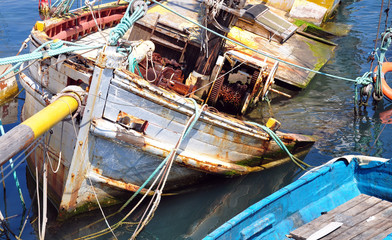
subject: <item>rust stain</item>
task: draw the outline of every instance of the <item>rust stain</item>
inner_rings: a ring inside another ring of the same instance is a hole
[[[141,187],[130,183],[127,183],[122,180],[117,180],[102,176],[102,178],[105,182],[107,184],[111,186],[118,187],[116,188],[124,189],[128,191],[135,192],[139,190],[140,188]],[[148,189],[142,188],[141,191],[142,194],[146,194]],[[154,193],[152,192],[151,192],[147,195],[151,195]]]
[[[8,85],[6,81],[1,81],[0,84],[0,88],[1,90],[5,89]]]
[[[97,168],[93,168],[93,171],[98,174],[101,174],[101,170]]]

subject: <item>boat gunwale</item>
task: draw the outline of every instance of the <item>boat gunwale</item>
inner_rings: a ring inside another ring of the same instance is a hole
[[[335,158],[322,165],[311,170],[306,173],[297,180],[275,192],[255,203],[238,214],[217,228],[212,232],[207,235],[203,240],[217,239],[223,236],[229,232],[235,226],[240,224],[259,211],[262,211],[262,209],[284,197],[294,191],[331,171],[338,164],[344,164],[347,168],[353,160],[355,165],[355,166],[361,168],[377,167],[379,165],[366,165],[370,162],[378,162],[380,165],[391,160],[383,158],[366,156],[354,155],[346,155],[341,157]]]

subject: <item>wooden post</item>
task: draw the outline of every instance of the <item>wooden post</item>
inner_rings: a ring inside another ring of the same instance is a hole
[[[0,137],[0,167],[19,152],[27,147],[35,140],[71,113],[78,109],[79,104],[76,98],[67,95],[61,97],[22,123],[12,129],[4,135]]]

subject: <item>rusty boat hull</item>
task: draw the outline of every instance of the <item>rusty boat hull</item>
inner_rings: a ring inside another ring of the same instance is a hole
[[[33,175],[37,167],[39,177],[45,161],[49,162],[51,167],[48,171],[48,194],[62,217],[66,217],[95,208],[97,200],[104,206],[118,203],[131,192],[136,192],[168,155],[180,138],[188,121],[195,112],[195,104],[177,90],[152,83],[116,64],[109,66],[109,61],[118,57],[109,46],[105,51],[88,51],[84,53],[73,53],[47,58],[42,61],[31,61],[29,68],[20,74],[20,82],[26,90],[26,99],[21,118],[26,119],[45,107],[57,93],[69,85],[77,85],[88,92],[88,96],[77,112],[77,116],[63,120],[52,129],[53,132],[45,135],[46,149],[40,146],[28,157],[28,164]],[[285,153],[262,128],[217,111],[211,108],[203,109],[198,121],[179,147],[173,166],[168,177],[165,190],[172,191],[185,188],[200,181],[209,175],[233,176],[242,175],[276,166],[290,160]],[[71,41],[84,41],[89,42],[95,26],[89,12],[85,10],[80,10],[71,17],[51,19],[37,23],[30,36],[30,51],[33,51],[42,44],[54,38]],[[310,136],[279,132],[275,133],[293,154],[305,154],[316,141]],[[108,16],[98,20],[104,29],[116,25],[121,18],[127,6],[110,4],[100,10],[101,16]],[[94,190],[99,198],[95,199]]]

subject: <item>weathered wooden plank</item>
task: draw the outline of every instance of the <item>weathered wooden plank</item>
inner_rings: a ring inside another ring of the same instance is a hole
[[[190,117],[178,111],[163,107],[159,104],[142,97],[136,95],[116,86],[112,85],[110,86],[107,104],[104,114],[105,118],[116,121],[119,110],[122,111],[144,120],[148,120],[150,124],[154,124],[161,129],[166,129],[178,134],[180,134],[183,130],[185,125],[189,118]],[[193,128],[194,133],[192,133],[192,138],[198,138],[203,141],[208,141],[209,136],[215,136],[220,141],[229,140],[227,141],[238,143],[242,145],[244,143],[257,147],[260,145],[260,140],[244,134],[240,134],[236,132],[227,130],[217,126],[212,126],[200,120]],[[155,138],[159,138],[159,132],[150,132],[151,129],[147,129],[149,134]]]
[[[385,239],[386,237],[392,233],[392,227],[391,227],[384,229],[381,233],[381,231],[376,235],[372,237],[372,239],[377,240]]]
[[[329,213],[325,214],[330,218],[326,221],[320,221],[317,219],[313,222],[315,222],[314,229],[308,229],[303,235],[303,237],[307,238],[308,237],[315,231],[323,227],[328,224],[332,221],[344,221],[344,220],[348,221],[349,218],[355,217],[362,213],[364,211],[370,208],[376,204],[382,201],[383,200],[370,196],[369,198],[352,207],[347,209],[344,211]]]
[[[159,104],[152,102],[112,85],[109,90],[108,101],[105,109],[104,116],[115,122],[119,111],[125,112],[135,117],[149,121],[149,125],[146,131],[146,135],[154,139],[175,145],[185,127],[186,122],[189,117],[176,111],[161,107]],[[216,126],[209,126],[205,122],[199,121],[190,132],[191,138],[183,143],[181,149],[202,153],[210,156],[239,161],[250,159],[255,156],[260,156],[269,149],[274,150],[276,146],[275,142],[263,145],[260,140],[236,133],[224,130]],[[138,102],[138,105],[133,104]]]
[[[303,237],[307,238],[308,237],[315,231],[319,229],[333,221],[338,221],[347,220],[360,214],[364,211],[370,208],[381,201],[381,199],[372,196],[367,199],[352,207],[347,209],[346,211],[343,211],[335,213],[326,213],[328,214],[325,214],[330,216],[329,220],[322,222],[317,219],[313,222],[315,222],[314,229],[308,229],[308,231],[303,234]]]
[[[322,227],[319,226],[326,222],[328,223],[332,220],[334,215],[341,212],[347,211],[347,210],[352,208],[364,201],[369,200],[370,196],[363,194],[360,195],[337,207],[326,214],[321,216],[315,220],[308,223],[299,228],[296,229],[289,234],[292,236],[296,239],[306,239],[306,236],[309,236],[314,232],[321,228]]]
[[[384,238],[385,237],[391,232],[388,232],[384,231],[392,227],[392,221],[390,220],[392,215],[392,205],[391,203],[391,207],[375,215],[374,214],[374,218],[366,220],[355,226],[357,227],[353,228],[352,227],[353,233],[351,234],[351,238],[346,238],[348,239],[359,240],[371,239],[373,240],[375,236],[384,234]]]
[[[34,141],[34,133],[32,129],[28,126],[21,124],[12,129],[4,135],[0,137],[0,166],[6,163],[9,159],[13,157],[19,152],[25,148],[29,145]]]
[[[355,215],[346,215],[346,219],[344,219],[342,227],[336,231],[323,238],[323,240],[334,239],[338,238],[341,239],[349,239],[354,236],[362,232],[363,230],[362,226],[366,221],[375,217],[380,213],[384,211],[390,211],[387,209],[392,207],[392,203],[385,201],[381,201],[373,206]]]

